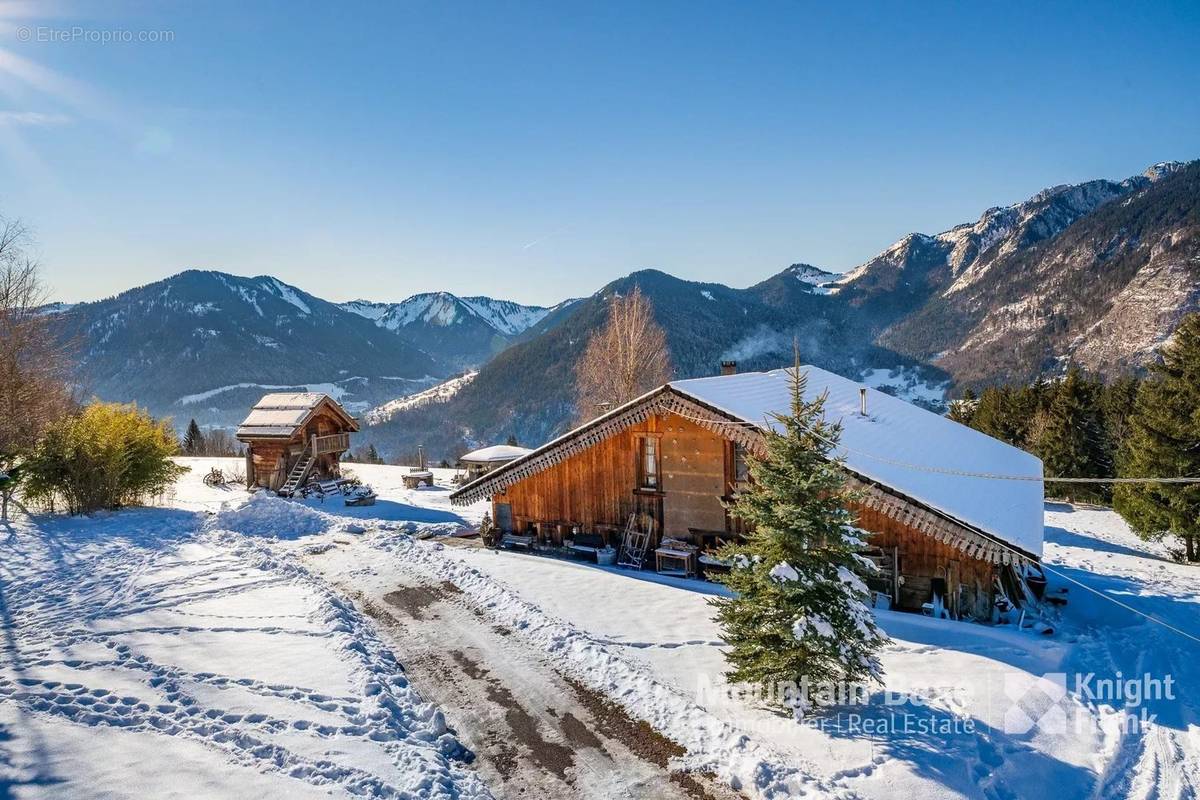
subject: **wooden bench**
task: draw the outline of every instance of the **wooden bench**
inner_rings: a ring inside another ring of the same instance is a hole
[[[569,549],[575,552],[598,559],[597,553],[607,547],[604,538],[599,534],[593,534],[581,533],[576,535],[569,545]]]
[[[655,549],[656,570],[659,574],[688,577],[695,573],[695,561],[697,553],[695,546],[679,540],[669,539],[664,539],[661,546]]]

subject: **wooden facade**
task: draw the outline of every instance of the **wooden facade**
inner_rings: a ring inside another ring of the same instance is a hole
[[[741,452],[762,452],[761,432],[665,387],[635,404],[619,409],[458,490],[451,498],[457,503],[490,498],[494,520],[520,534],[543,522],[565,523],[582,531],[619,530],[634,512],[650,514],[657,522],[654,539],[684,539],[703,547],[722,534],[729,540],[742,533],[741,522],[728,514],[725,504],[736,489]],[[895,607],[917,611],[937,592],[952,614],[986,619],[991,613],[996,575],[1023,559],[1009,545],[924,506],[886,486],[877,485],[851,473],[851,483],[865,498],[854,508],[860,528],[869,533],[868,545],[895,566],[889,592]],[[648,439],[657,463],[648,466],[646,456]]]
[[[994,600],[994,582],[999,566],[985,560],[967,555],[960,550],[889,516],[876,509],[859,505],[854,507],[859,527],[872,534],[868,541],[870,545],[894,556],[899,578],[892,589],[894,605],[900,609],[917,610],[933,595],[935,581],[942,581],[946,608],[957,615],[984,618],[988,617]]]
[[[724,440],[680,416],[652,416],[516,484],[494,498],[495,503],[509,506],[499,513],[510,514],[517,528],[535,521],[569,520],[590,529],[599,526],[620,526],[633,513],[647,513],[657,521],[656,538],[688,538],[692,529],[722,531],[727,527],[722,499],[728,493],[725,483]],[[643,440],[652,439],[657,452],[657,481],[649,483],[643,469]]]

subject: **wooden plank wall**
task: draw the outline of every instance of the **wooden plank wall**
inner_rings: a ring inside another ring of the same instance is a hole
[[[723,438],[687,419],[669,414],[662,422],[662,475],[664,492],[664,534],[669,537],[688,539],[690,528],[714,531],[725,530],[725,513],[720,499],[725,493],[725,446]]]
[[[277,442],[254,441],[249,444],[250,457],[253,461],[255,481],[257,485],[276,491],[283,483],[286,478],[285,472],[287,443]]]
[[[993,594],[993,567],[990,563],[969,557],[960,551],[887,516],[877,510],[859,507],[854,509],[860,527],[872,533],[869,544],[886,548],[898,547],[900,554],[900,573],[905,579],[899,590],[899,607],[907,609],[918,609],[930,599],[931,582],[933,578],[946,578],[948,598],[953,610],[971,616],[984,616],[990,611]],[[956,607],[963,586],[963,608]]]
[[[515,519],[525,518],[536,521],[568,521],[590,527],[599,524],[622,525],[635,510],[634,492],[638,479],[639,438],[648,434],[660,437],[660,479],[664,495],[664,528],[659,536],[687,538],[691,527],[722,531],[726,523],[720,499],[724,492],[724,439],[679,416],[654,416],[509,488],[493,501],[510,504]]]
[[[494,503],[509,503],[519,527],[523,519],[535,521],[569,521],[589,528],[597,524],[622,525],[635,508],[633,492],[637,479],[637,438],[640,434],[657,432],[658,420],[652,417],[643,423],[621,432],[567,459],[508,488],[505,493],[495,496]]]

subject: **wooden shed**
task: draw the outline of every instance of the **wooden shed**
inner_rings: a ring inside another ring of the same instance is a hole
[[[273,490],[284,496],[290,496],[311,477],[330,479],[340,477],[340,456],[350,448],[350,433],[359,431],[358,422],[329,395],[321,393],[275,393],[264,395],[237,429],[236,438],[247,445],[246,464],[246,477],[248,488],[257,486]]]
[[[466,471],[469,480],[473,480],[483,475],[531,452],[529,448],[525,448],[513,445],[494,445],[469,452],[459,457],[458,465]]]
[[[1011,586],[1024,564],[1040,560],[1042,544],[1042,466],[1036,457],[919,407],[814,367],[801,367],[808,375],[807,397],[827,392],[826,415],[843,423],[839,452],[853,485],[864,497],[855,508],[859,525],[868,535],[868,552],[882,569],[870,583],[898,608],[919,609],[936,593],[951,613],[966,617],[989,617],[998,583]],[[764,430],[775,424],[770,415],[789,411],[789,369],[672,382],[605,414],[460,488],[450,496],[456,505],[490,499],[493,517],[500,526],[523,534],[547,522],[599,533],[619,530],[632,515],[649,515],[656,539],[686,540],[702,549],[744,533],[743,524],[725,509],[748,479],[745,455],[763,452]],[[990,479],[996,473],[1024,478],[1020,480]]]

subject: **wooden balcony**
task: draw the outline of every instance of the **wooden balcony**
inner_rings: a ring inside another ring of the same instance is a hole
[[[349,433],[337,433],[325,436],[313,436],[311,445],[313,454],[317,456],[330,453],[340,453],[349,449],[350,445],[350,438]]]

